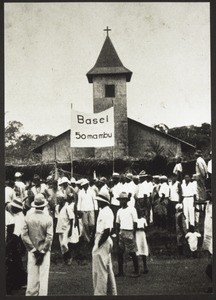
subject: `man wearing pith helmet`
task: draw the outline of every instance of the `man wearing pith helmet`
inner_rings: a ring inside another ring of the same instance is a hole
[[[114,217],[111,209],[110,208],[110,196],[107,191],[103,191],[95,198],[98,202],[99,209],[99,214],[97,219],[95,239],[94,246],[92,252],[92,271],[93,281],[94,295],[117,295],[116,284],[114,275],[113,270],[111,256],[111,252],[113,245],[110,235],[113,224]]]

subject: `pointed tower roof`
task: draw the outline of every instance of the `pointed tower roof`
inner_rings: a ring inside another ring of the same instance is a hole
[[[132,74],[132,72],[128,69],[124,67],[108,35],[107,36],[104,43],[98,58],[95,65],[94,66],[86,75],[90,84],[94,81],[92,80],[94,75],[115,74],[125,74],[127,82],[129,82],[131,78]]]

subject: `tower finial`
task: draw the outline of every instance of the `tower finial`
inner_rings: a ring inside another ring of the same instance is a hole
[[[109,34],[108,35],[109,31],[111,31],[112,30],[108,28],[108,25],[106,29],[103,30],[107,32],[107,37]]]

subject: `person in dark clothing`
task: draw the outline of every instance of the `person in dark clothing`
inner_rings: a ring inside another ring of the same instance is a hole
[[[22,212],[22,202],[15,198],[11,204],[11,212],[6,211],[6,291],[9,296],[12,291],[19,289],[27,284],[27,274],[25,270],[23,265],[22,258],[25,253],[25,248],[22,242],[21,237],[21,233],[24,216]]]

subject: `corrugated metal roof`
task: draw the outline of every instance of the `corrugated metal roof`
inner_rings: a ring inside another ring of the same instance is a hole
[[[92,81],[93,75],[116,74],[125,74],[127,82],[128,81],[129,82],[131,78],[132,74],[132,72],[128,69],[124,67],[113,45],[109,36],[107,36],[104,43],[102,48],[95,65],[94,66],[86,75],[90,84],[94,81]]]

